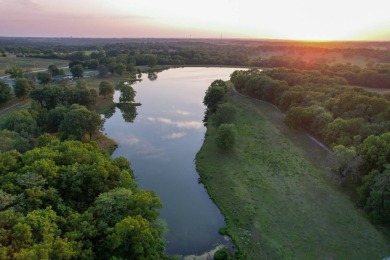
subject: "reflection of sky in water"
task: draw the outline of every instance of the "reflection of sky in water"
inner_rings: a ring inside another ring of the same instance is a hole
[[[184,254],[201,253],[211,249],[221,238],[218,234],[218,229],[224,225],[223,219],[215,205],[212,203],[202,185],[198,184],[198,176],[194,163],[195,156],[202,144],[205,131],[202,121],[205,108],[202,103],[205,91],[212,81],[219,79],[227,80],[229,76],[235,69],[223,68],[182,68],[166,70],[158,74],[158,79],[154,81],[149,80],[143,74],[143,81],[137,83],[132,86],[138,92],[134,100],[143,104],[137,108],[138,115],[132,124],[124,122],[119,110],[105,123],[105,131],[109,136],[118,142],[119,146],[112,156],[124,156],[130,160],[140,188],[155,191],[160,197],[164,206],[161,211],[161,217],[167,221],[169,230],[167,237],[168,243],[167,252],[174,254]],[[119,98],[119,93],[115,93],[115,99]]]

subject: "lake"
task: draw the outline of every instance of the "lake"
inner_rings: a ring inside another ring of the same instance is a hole
[[[199,174],[196,172],[194,159],[202,144],[206,130],[202,122],[205,108],[202,102],[207,87],[216,79],[228,80],[235,68],[221,68],[187,67],[166,70],[157,74],[157,79],[149,80],[147,74],[143,74],[143,80],[133,85],[137,93],[134,101],[142,103],[137,108],[137,115],[132,123],[126,122],[122,116],[121,111],[117,108],[113,116],[105,121],[105,133],[120,145],[114,153],[113,157],[124,156],[131,162],[139,188],[147,190],[152,190],[160,196],[163,206],[160,212],[160,217],[166,221],[168,225],[166,252],[170,254],[186,255],[193,254],[201,254],[214,248],[218,245],[225,243],[223,237],[218,234],[218,230],[225,225],[223,217],[216,206],[211,200],[202,184],[198,183]],[[113,98],[118,100],[118,91]]]

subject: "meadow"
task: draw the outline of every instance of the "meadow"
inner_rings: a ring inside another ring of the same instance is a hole
[[[69,61],[65,60],[55,59],[35,58],[23,57],[16,57],[16,56],[12,54],[8,54],[7,57],[0,57],[0,76],[4,74],[5,70],[15,66],[20,67],[27,71],[47,70],[48,66],[53,64],[60,68],[63,67],[68,66]]]
[[[216,126],[209,122],[204,144],[196,158],[196,163],[199,174],[210,195],[225,216],[227,227],[221,231],[230,235],[238,248],[240,259],[381,259],[390,254],[390,243],[369,221],[361,210],[357,209],[348,196],[342,192],[331,182],[327,152],[303,134],[290,131],[283,123],[283,115],[274,107],[267,103],[231,93],[227,100],[239,111],[234,123],[238,132],[235,147],[230,152],[220,152],[215,145]]]

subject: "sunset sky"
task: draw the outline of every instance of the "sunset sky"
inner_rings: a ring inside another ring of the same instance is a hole
[[[221,36],[225,38],[257,38],[311,40],[390,40],[390,0],[270,0],[266,1],[256,0],[200,0],[194,1],[186,0],[79,0],[56,1],[50,0],[0,0],[0,36],[90,37],[169,38],[217,38]]]

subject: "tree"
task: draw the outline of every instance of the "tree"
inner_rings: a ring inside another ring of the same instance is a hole
[[[15,96],[18,97],[22,97],[23,101],[29,94],[31,90],[32,91],[35,87],[33,82],[29,80],[25,79],[16,79],[14,87]]]
[[[10,69],[5,70],[5,74],[10,74],[10,77],[13,78],[22,78],[23,76],[23,69],[20,67],[15,66]]]
[[[114,68],[114,72],[119,75],[122,76],[123,74],[126,70],[126,66],[124,64],[120,63],[118,64],[116,64]]]
[[[360,157],[358,157],[356,151],[355,147],[351,147],[349,148],[342,145],[336,145],[333,149],[335,158],[337,162],[335,167],[333,167],[333,171],[337,173],[340,178],[341,182],[343,183],[350,178],[353,178],[354,182],[360,179],[360,173],[358,168],[361,162]]]
[[[80,64],[76,65],[75,65],[70,68],[71,74],[72,72],[73,77],[78,78],[84,77],[83,76],[84,69],[83,66]]]
[[[37,79],[39,80],[41,84],[48,84],[52,79],[52,75],[48,72],[39,72],[37,75]]]
[[[207,110],[211,113],[215,113],[217,109],[218,106],[223,103],[225,94],[225,89],[222,87],[218,86],[212,87],[210,86],[206,91],[205,98],[204,96],[203,104],[207,106]]]
[[[210,86],[213,87],[223,87],[227,92],[227,86],[225,82],[226,81],[224,81],[220,79],[216,80],[214,80],[211,84]]]
[[[16,132],[8,130],[0,130],[0,141],[1,139],[0,146],[0,151],[5,152],[15,149],[20,152],[24,152],[28,150],[29,150],[30,146],[28,139],[25,138]]]
[[[0,104],[4,104],[6,103],[10,100],[12,96],[12,92],[10,87],[5,82],[0,80]]]
[[[98,76],[102,78],[106,77],[108,74],[108,70],[106,66],[104,65],[99,65],[98,68]]]
[[[152,68],[156,66],[157,64],[157,59],[156,55],[151,54],[147,54],[146,56],[146,60],[149,67]]]
[[[98,133],[102,129],[103,125],[103,121],[100,116],[100,115],[93,111],[88,110],[86,107],[78,105],[72,105],[69,110],[66,114],[59,127],[59,133],[63,139],[72,139],[81,140],[87,133],[90,139],[94,133]]]
[[[65,117],[65,116],[68,111],[68,109],[63,106],[58,106],[48,111],[47,116],[46,128],[48,132],[53,133],[59,132],[58,131],[59,127],[62,121]]]
[[[134,99],[136,95],[136,91],[128,84],[121,84],[119,87],[121,94],[119,100],[120,103],[129,103],[134,102]]]
[[[37,123],[30,113],[26,110],[20,110],[22,111],[17,111],[10,114],[4,121],[3,125],[3,129],[7,129],[11,131],[14,131],[18,133],[23,137],[28,138],[38,136],[38,135],[40,131],[37,125]]]
[[[237,111],[236,111],[235,107],[228,103],[224,103],[220,105],[219,105],[217,109],[216,113],[214,117],[214,121],[217,126],[218,126],[222,124],[226,124],[233,123],[235,119]]]
[[[381,171],[377,170],[371,171],[369,175],[365,176],[363,180],[363,184],[358,190],[359,199],[372,221],[376,223],[386,224],[390,223],[390,165],[386,164]]]
[[[234,124],[221,124],[218,128],[216,136],[215,142],[218,148],[222,150],[229,150],[234,146],[236,137],[236,132]]]
[[[104,99],[108,96],[112,96],[114,94],[115,90],[114,86],[109,82],[107,81],[101,81],[100,85],[99,86],[99,95],[103,96],[104,98]]]
[[[138,215],[134,217],[129,216],[116,224],[113,233],[107,238],[108,249],[117,257],[121,257],[131,259],[138,259],[142,260],[151,259],[160,259],[160,256],[163,252],[163,242],[158,231],[151,228],[149,221]]]
[[[51,65],[49,65],[48,68],[48,72],[54,77],[59,75],[63,75],[64,73],[62,69],[57,68],[57,66],[53,64]]]

